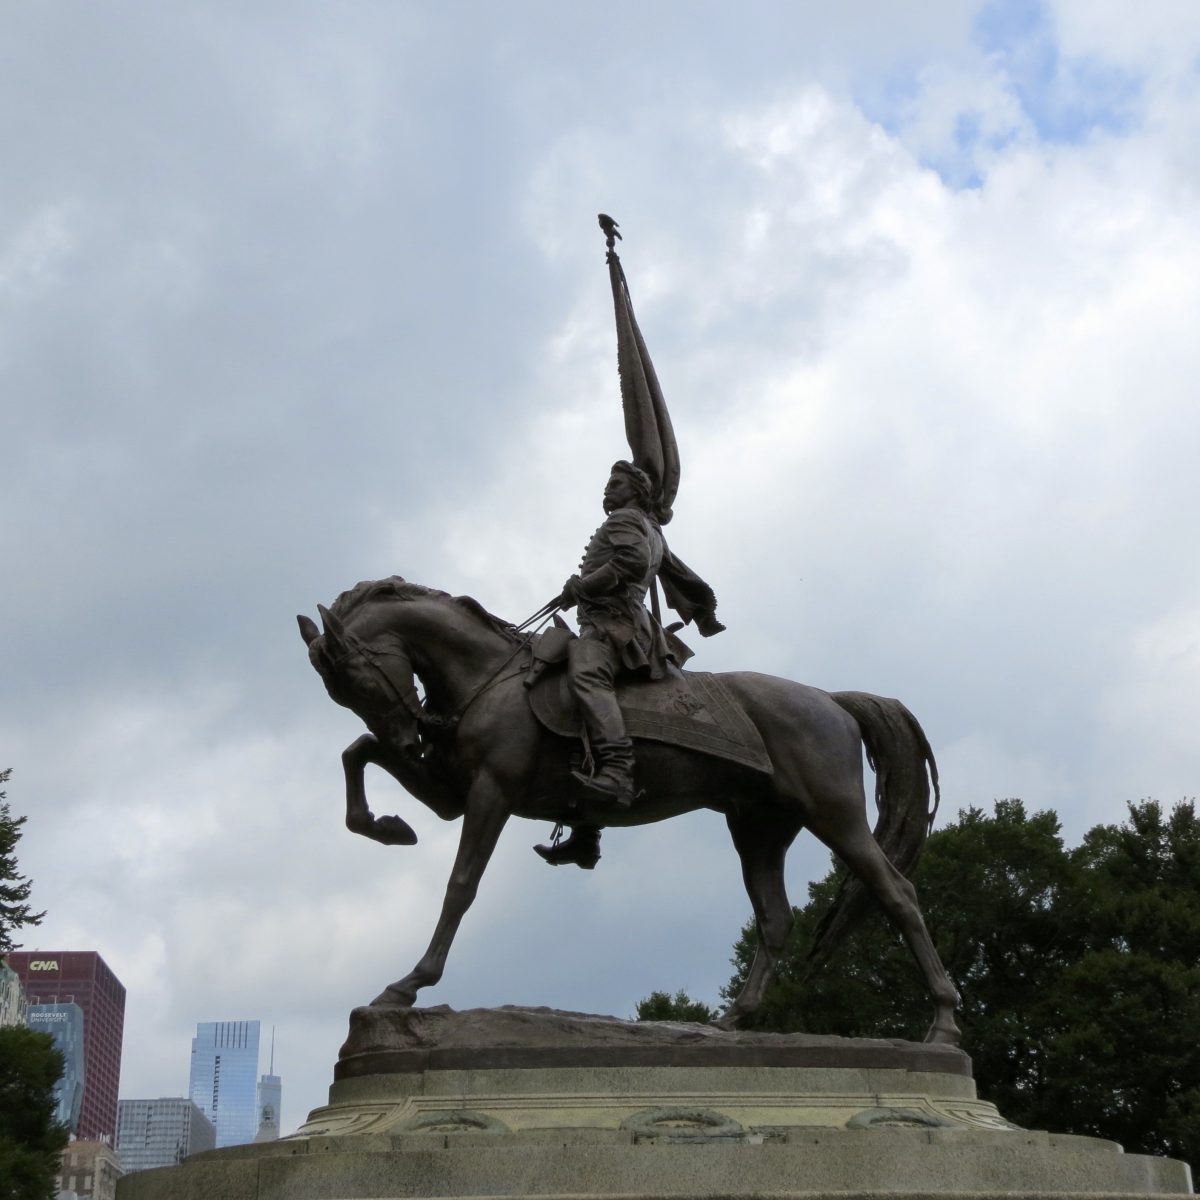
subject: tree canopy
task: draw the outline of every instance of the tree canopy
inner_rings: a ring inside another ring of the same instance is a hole
[[[913,876],[931,935],[962,997],[963,1048],[971,1055],[980,1092],[1020,1126],[1110,1138],[1130,1150],[1200,1162],[1200,827],[1193,802],[1178,803],[1169,813],[1151,799],[1130,805],[1125,823],[1095,826],[1075,850],[1065,847],[1054,812],[1027,813],[1020,800],[1003,800],[990,815],[975,807],[960,812],[957,822],[931,835]],[[907,948],[878,912],[870,913],[823,967],[809,976],[805,959],[816,927],[837,893],[839,870],[813,885],[754,1026],[762,1029],[921,1039],[930,1017],[930,1004]],[[754,953],[755,933],[751,922],[734,946],[735,975],[723,993],[729,999],[739,991]]]
[[[0,1200],[49,1200],[53,1195],[61,1152],[69,1137],[66,1128],[57,1124],[55,1088],[63,1072],[63,1059],[48,1035],[20,1026],[0,1027]],[[0,955],[15,948],[13,934],[26,926],[39,925],[45,913],[35,913],[28,903],[32,884],[18,872],[15,851],[25,817],[12,817],[4,793],[0,790]],[[11,769],[0,770],[0,785],[8,781]]]
[[[684,989],[679,989],[674,996],[665,991],[655,991],[637,1004],[636,1013],[638,1021],[667,1021],[705,1023],[712,1021],[718,1014],[718,1010],[698,1001],[692,1000]]]
[[[0,1027],[0,1200],[47,1200],[54,1195],[54,1182],[59,1170],[61,1152],[68,1140],[67,1129],[55,1123],[56,1098],[54,1088],[63,1071],[63,1056],[55,1049],[51,1036],[20,1026]]]
[[[23,927],[38,925],[45,914],[34,912],[28,902],[33,884],[18,873],[15,851],[26,818],[11,815],[5,792],[0,790],[0,955],[17,948],[12,935]],[[12,774],[10,769],[0,770],[0,784],[6,783]]]

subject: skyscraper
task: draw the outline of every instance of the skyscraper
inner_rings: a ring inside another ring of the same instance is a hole
[[[275,1029],[272,1027],[269,1071],[259,1079],[257,1093],[258,1126],[255,1138],[255,1142],[260,1142],[279,1139],[280,1133],[282,1083],[280,1077],[274,1074]]]
[[[151,1168],[178,1165],[187,1155],[215,1148],[215,1131],[210,1121],[191,1100],[183,1098],[124,1099],[119,1102],[117,1149],[126,1174]]]
[[[270,1073],[262,1075],[258,1083],[257,1094],[258,1125],[254,1141],[266,1141],[279,1139],[280,1133],[280,1116],[282,1084],[279,1076]]]
[[[79,1005],[71,1001],[49,1004],[33,1004],[28,1007],[27,1023],[31,1029],[52,1035],[57,1050],[63,1055],[64,1073],[55,1087],[56,1107],[55,1120],[74,1134],[78,1130],[86,1079],[86,1067],[83,1011]]]
[[[0,1027],[16,1025],[25,1025],[28,1005],[28,998],[19,976],[0,959]]]
[[[216,1148],[253,1142],[258,1126],[256,1087],[258,1068],[260,1022],[255,1020],[199,1023],[196,1036],[192,1042],[189,1096],[216,1128]]]
[[[59,951],[35,950],[10,952],[6,957],[9,966],[18,973],[32,1005],[74,1003],[82,1010],[85,1078],[77,1132],[80,1140],[115,1138],[126,990],[96,951]]]

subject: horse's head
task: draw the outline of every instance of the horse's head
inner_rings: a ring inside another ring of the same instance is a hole
[[[381,741],[407,754],[419,753],[420,747],[419,727],[423,714],[415,684],[412,664],[402,644],[394,637],[360,637],[328,609],[318,605],[324,629],[320,631],[311,619],[303,615],[297,617],[301,634],[308,647],[310,661],[322,678],[328,693],[335,702],[354,711]]]

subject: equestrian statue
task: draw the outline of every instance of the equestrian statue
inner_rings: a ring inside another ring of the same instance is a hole
[[[850,872],[809,953],[810,970],[825,960],[873,898],[906,940],[934,1002],[928,1041],[957,1045],[957,993],[934,948],[906,873],[915,865],[938,805],[937,767],[918,720],[899,701],[857,692],[834,693],[755,672],[706,673],[683,669],[692,653],[677,635],[689,623],[705,638],[721,632],[713,589],[671,552],[663,535],[680,483],[679,455],[663,394],[636,320],[615,240],[621,237],[614,220],[601,213],[616,320],[620,384],[630,459],[615,462],[603,496],[605,518],[561,592],[520,627],[496,617],[471,597],[456,597],[397,577],[360,583],[319,609],[323,624],[297,617],[311,659],[332,699],[360,715],[368,730],[344,751],[347,827],[384,845],[413,845],[417,835],[400,816],[374,816],[366,799],[364,768],[376,764],[444,820],[463,820],[458,851],[431,942],[416,966],[372,1001],[375,1007],[412,1007],[419,991],[440,981],[452,941],[506,823],[512,815],[554,824],[554,837],[535,851],[550,865],[597,866],[602,828],[644,825],[703,808],[724,814],[740,862],[759,937],[744,987],[716,1022],[728,1030],[744,1024],[759,1007],[794,921],[784,886],[784,855],[805,827],[837,855]],[[876,776],[877,824],[868,825],[862,767],[863,747]],[[681,621],[663,626],[658,586]],[[559,615],[573,607],[578,634]]]

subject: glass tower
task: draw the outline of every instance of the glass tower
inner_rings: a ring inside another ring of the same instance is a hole
[[[192,1041],[189,1097],[212,1123],[216,1130],[216,1148],[253,1142],[258,1128],[256,1093],[258,1066],[260,1021],[199,1022],[196,1036]]]
[[[273,1140],[279,1138],[282,1083],[281,1078],[273,1074],[263,1074],[258,1083],[258,1126],[255,1141]]]
[[[33,1004],[28,1007],[27,1023],[31,1029],[52,1035],[56,1049],[63,1055],[64,1072],[55,1088],[56,1106],[55,1120],[75,1134],[78,1130],[86,1079],[84,1043],[84,1013],[80,1006],[72,1002],[53,1004]]]
[[[0,1027],[26,1025],[28,998],[19,975],[0,958]]]

